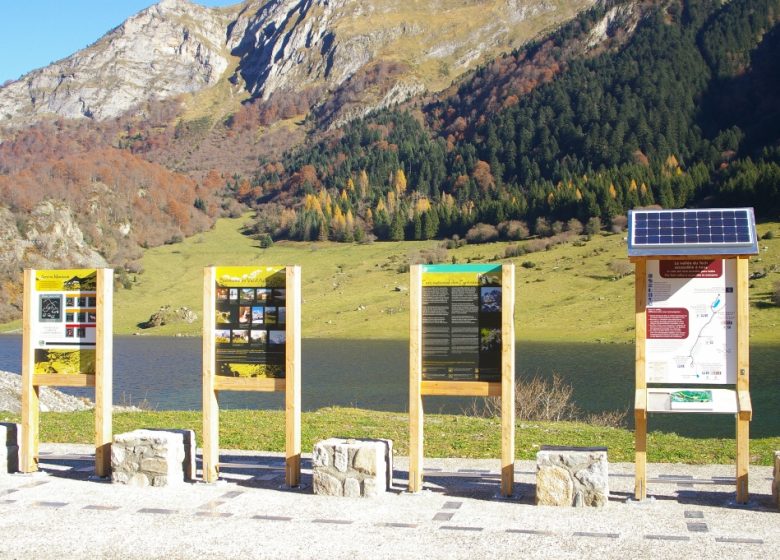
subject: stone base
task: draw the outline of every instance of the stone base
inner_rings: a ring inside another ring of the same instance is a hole
[[[195,481],[197,472],[196,465],[196,439],[194,430],[186,429],[169,429],[147,428],[151,431],[178,433],[182,434],[183,440],[184,458],[182,464],[184,480],[190,482]]]
[[[585,506],[603,506],[607,503],[609,495],[607,448],[550,447],[544,446],[537,454],[536,504],[541,505],[568,506],[580,507]]]
[[[331,438],[315,444],[312,458],[313,470],[313,490],[315,494],[321,495],[355,497],[371,497],[384,492],[392,485],[393,468],[392,463],[392,441],[384,439],[353,439]]]
[[[774,451],[774,470],[773,475],[772,490],[773,500],[775,504],[780,508],[780,451]]]
[[[19,471],[19,440],[21,433],[21,425],[13,423],[0,423],[0,475],[14,473]]]
[[[115,435],[111,451],[112,482],[140,486],[164,486],[184,483],[184,435],[180,433],[151,430],[136,430],[128,433]]]

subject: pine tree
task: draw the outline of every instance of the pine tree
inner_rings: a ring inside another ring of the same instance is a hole
[[[390,225],[389,238],[393,241],[403,241],[405,238],[404,228],[405,224],[400,215],[400,212],[396,212],[393,216],[392,221]]]

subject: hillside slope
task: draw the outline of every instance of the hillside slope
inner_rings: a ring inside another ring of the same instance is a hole
[[[275,95],[296,95],[309,90],[312,106],[322,102],[354,77],[365,82],[375,64],[391,64],[392,80],[372,80],[370,91],[364,90],[336,119],[353,118],[372,108],[387,106],[426,90],[438,90],[475,65],[521,43],[571,17],[594,0],[487,0],[429,1],[375,0],[356,2],[349,0],[251,0],[226,8],[206,8],[185,0],[164,0],[137,14],[85,49],[0,88],[0,113],[5,127],[18,128],[47,117],[104,119],[116,117],[152,99],[167,99],[182,94],[195,94],[187,99],[197,117],[215,108],[205,102],[214,87],[232,102],[220,107],[224,114],[210,115],[220,121],[238,108],[238,102],[252,97],[266,101]]]

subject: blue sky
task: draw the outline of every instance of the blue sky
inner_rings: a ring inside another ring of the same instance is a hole
[[[17,79],[27,72],[68,56],[92,43],[132,15],[153,4],[156,0],[0,0],[0,84],[10,79]],[[195,0],[199,4],[209,6],[224,6],[239,3],[241,0]]]

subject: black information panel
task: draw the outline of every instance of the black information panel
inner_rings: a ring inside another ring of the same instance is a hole
[[[283,267],[254,268],[246,267],[219,267],[217,273],[215,323],[216,375],[235,377],[263,377],[280,378],[285,376],[286,336],[286,308],[285,271]]]
[[[422,339],[423,343],[422,376],[424,380],[486,381],[501,381],[501,267],[493,265],[430,265],[423,267],[422,280]]]

